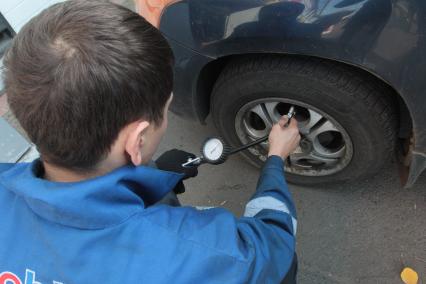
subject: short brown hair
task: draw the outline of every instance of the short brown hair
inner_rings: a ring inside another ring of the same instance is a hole
[[[15,38],[5,57],[5,84],[10,107],[25,130],[40,152],[43,159],[58,166],[76,170],[84,170],[93,169],[108,153],[122,128],[131,122],[143,119],[159,124],[163,118],[163,110],[172,90],[173,78],[173,56],[169,45],[159,31],[137,14],[123,7],[104,1],[82,1],[71,0],[51,6],[42,12],[25,25]]]

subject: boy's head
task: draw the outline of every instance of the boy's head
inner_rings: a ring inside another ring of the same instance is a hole
[[[53,6],[45,10],[25,25],[15,38],[5,57],[5,83],[10,107],[25,130],[38,149],[44,162],[66,169],[80,171],[89,171],[94,169],[113,153],[118,160],[122,154],[136,164],[146,162],[151,158],[166,127],[166,113],[171,97],[173,76],[172,72],[173,58],[172,51],[161,33],[136,13],[114,4],[102,1],[80,1],[70,0]]]

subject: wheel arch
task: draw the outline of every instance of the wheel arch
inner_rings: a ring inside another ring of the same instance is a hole
[[[308,59],[319,59],[329,63],[340,65],[350,69],[360,74],[371,78],[389,90],[389,94],[388,98],[394,102],[397,107],[397,111],[399,126],[398,134],[399,138],[407,139],[411,136],[412,126],[413,124],[411,115],[407,105],[402,96],[391,84],[378,75],[363,67],[346,62],[339,61],[315,56],[288,54],[270,53],[266,54],[258,53],[252,53],[248,54],[238,54],[223,56],[207,63],[201,70],[196,83],[196,91],[195,101],[197,115],[202,123],[206,119],[210,112],[211,107],[211,95],[215,84],[219,76],[229,64],[233,64],[241,60],[248,60],[267,56],[270,57],[296,57]]]

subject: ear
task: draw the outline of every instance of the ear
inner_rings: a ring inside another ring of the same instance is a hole
[[[132,163],[136,166],[140,165],[142,161],[142,158],[141,149],[144,142],[144,138],[143,135],[149,127],[150,123],[146,121],[142,121],[140,122],[136,122],[135,125],[132,125],[127,138],[125,145],[125,149],[126,153],[130,156]]]

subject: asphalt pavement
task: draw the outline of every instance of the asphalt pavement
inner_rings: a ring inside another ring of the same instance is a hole
[[[397,165],[393,162],[374,177],[349,183],[334,184],[309,187],[290,185],[297,207],[298,217],[297,250],[299,258],[299,268],[298,279],[300,284],[331,283],[402,283],[399,274],[404,266],[408,266],[418,271],[422,283],[426,283],[426,173],[422,176],[412,189],[401,188],[397,171]],[[186,182],[186,192],[179,197],[183,205],[206,206],[220,206],[228,209],[238,216],[242,214],[245,204],[255,190],[259,170],[246,162],[242,156],[232,156],[225,164],[217,166],[203,165],[199,168],[199,176]],[[199,153],[200,147],[206,137],[218,135],[212,123],[208,120],[205,126],[193,121],[186,121],[172,114],[169,117],[169,129],[159,148],[158,154],[175,147],[194,153]]]

